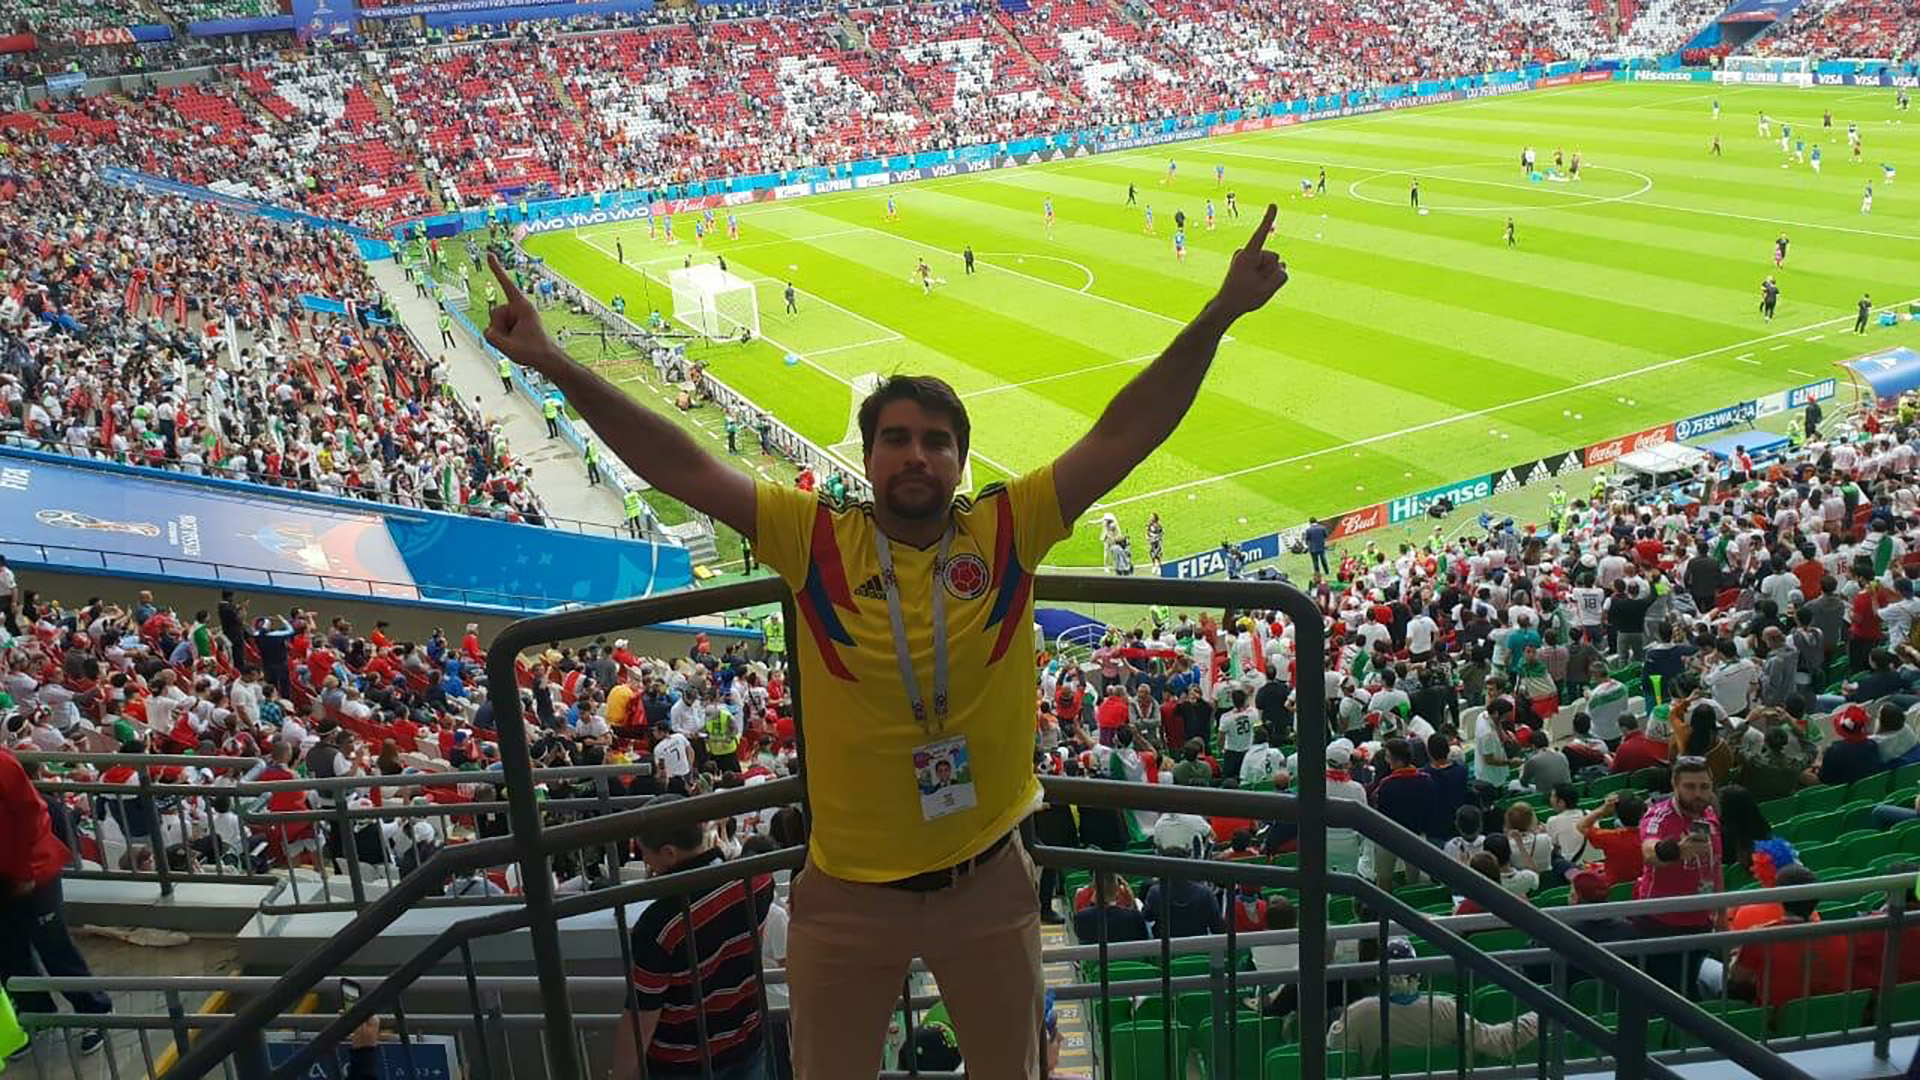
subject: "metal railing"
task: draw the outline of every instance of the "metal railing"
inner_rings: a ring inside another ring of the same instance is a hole
[[[75,824],[94,839],[102,856],[98,869],[86,867],[76,845],[66,879],[158,883],[160,895],[169,897],[181,883],[277,886],[257,910],[264,916],[358,911],[428,859],[409,860],[380,840],[372,858],[357,842],[362,832],[388,822],[437,821],[430,849],[457,842],[456,819],[501,818],[510,804],[499,799],[353,807],[353,797],[378,790],[505,786],[502,771],[450,771],[261,781],[246,778],[265,764],[261,759],[114,753],[20,752],[23,763],[44,765],[127,766],[133,770],[130,784],[61,777],[36,779],[35,789],[58,798],[85,797],[92,813]],[[602,815],[643,805],[648,796],[613,794],[613,781],[651,775],[650,763],[535,769],[531,775],[536,786],[585,782],[593,787],[590,796],[540,799],[540,812],[558,821]],[[237,847],[215,827],[206,809],[191,802],[228,797],[242,837]],[[208,784],[157,782],[155,770],[191,768],[230,774]],[[497,895],[425,896],[418,907],[498,905],[509,900]],[[273,810],[265,805],[270,796],[287,792],[321,795],[322,805],[306,810]],[[107,823],[119,828],[129,866],[108,865]],[[344,878],[346,895],[333,883]]]
[[[478,938],[526,926],[521,912],[505,912],[452,926],[428,950],[391,972],[356,977],[346,955],[307,988],[332,995],[345,975],[365,985],[368,1007],[343,1014],[282,1012],[264,1018],[261,1029],[313,1035],[275,1070],[289,1076],[320,1062],[326,1048],[365,1017],[392,1015],[403,1046],[425,1031],[463,1035],[480,1077],[499,1075],[494,1063],[513,1057],[512,1032],[546,1027],[537,977],[482,975],[471,948]],[[1051,988],[1058,1002],[1085,1002],[1098,1027],[1099,1076],[1138,1075],[1143,1066],[1115,1047],[1114,1029],[1101,1015],[1137,1000],[1171,1002],[1204,993],[1212,1016],[1229,1019],[1208,1025],[1209,1041],[1164,1062],[1168,1076],[1183,1075],[1188,1052],[1203,1056],[1213,1077],[1242,1077],[1241,996],[1304,986],[1309,976],[1299,969],[1247,971],[1240,960],[1261,946],[1300,944],[1299,930],[1235,933],[1231,921],[1225,934],[1126,942],[1094,941],[1044,949],[1042,964],[1078,963],[1081,975]],[[1563,1076],[1571,1063],[1596,1060],[1570,1044],[1574,1036],[1601,1050],[1615,1033],[1593,1018],[1569,1013],[1563,1002],[1580,961],[1553,949],[1531,946],[1469,956],[1375,957],[1329,964],[1324,982],[1348,990],[1345,1001],[1364,1000],[1394,979],[1455,979],[1456,1020],[1464,1027],[1468,1002],[1478,1002],[1475,977],[1545,1005],[1539,1035],[1507,1053],[1472,1052],[1466,1039],[1451,1064],[1414,1072],[1501,1077]],[[108,1015],[25,1015],[32,1030],[134,1032],[152,1075],[151,1034],[187,1049],[195,1032],[219,1032],[249,1010],[188,1013],[180,1003],[187,993],[223,991],[245,1001],[283,990],[286,978],[226,977],[21,978],[9,984],[17,992],[111,992],[129,1004]],[[1736,898],[1746,904],[1855,899],[1884,892],[1890,908],[1883,914],[1816,923],[1606,944],[1608,954],[1643,963],[1682,952],[1721,954],[1736,946],[1768,946],[1823,936],[1886,935],[1879,977],[1869,991],[1891,1002],[1910,921],[1903,896],[1914,875],[1891,875],[1741,892]],[[1034,855],[1045,865],[1118,869],[1229,885],[1297,879],[1298,871],[1270,866],[1042,847]],[[701,870],[560,902],[563,918],[638,903],[803,862],[798,846]],[[1406,919],[1382,905],[1374,919],[1329,928],[1329,945],[1379,946],[1391,934],[1412,933],[1425,942],[1455,941],[1474,931],[1509,928],[1492,914]],[[1778,1049],[1815,1049],[1869,1038],[1883,1060],[1893,1037],[1920,1033],[1920,1019],[1881,1006],[1871,1020],[1816,1034],[1785,1032],[1772,1040]],[[568,980],[579,1042],[615,1027],[625,978],[573,975]],[[1718,908],[1730,897],[1707,895],[1553,909],[1553,920],[1573,926],[1618,918]],[[1707,1047],[1649,1048],[1646,1074],[1671,1077],[1674,1064],[1722,1056]],[[1132,807],[1141,786],[1086,780],[1067,783],[1100,803]],[[905,995],[903,1032],[910,1043],[916,1016],[937,1002],[931,993]],[[1298,1046],[1289,1039],[1269,1038],[1258,1021],[1252,1049],[1261,1057]],[[1336,885],[1365,899],[1383,897],[1362,879],[1336,874]],[[1125,977],[1117,965],[1135,959],[1154,964],[1151,977]],[[1377,1045],[1392,1047],[1391,1012],[1382,1011]],[[784,968],[763,966],[758,974],[770,986],[785,983]],[[729,811],[704,797],[682,804],[713,815]],[[165,1012],[134,1000],[139,995],[166,994]],[[1205,970],[1176,974],[1187,958],[1207,958]],[[1166,1037],[1154,1051],[1170,1059],[1179,1040]],[[457,953],[456,974],[428,974]],[[764,1005],[766,1021],[785,1019],[786,1007]],[[1383,1056],[1381,1076],[1409,1073]],[[1791,972],[1805,996],[1811,970]],[[1178,1022],[1163,1008],[1159,1024],[1170,1034]],[[1630,1059],[1616,1058],[1620,1074],[1632,1074]],[[918,1075],[911,1058],[905,1070],[881,1075]],[[1716,1006],[1733,1005],[1723,984]],[[1501,970],[1521,973],[1517,984],[1496,974]],[[624,937],[624,913],[610,929]],[[1799,1075],[1766,1068],[1757,1075]],[[1165,909],[1148,911],[1165,923]]]
[[[1379,914],[1381,930],[1398,923],[1439,947],[1460,971],[1476,973],[1614,1056],[1622,1076],[1672,1075],[1648,1054],[1649,1018],[1656,1012],[1719,1054],[1762,1078],[1802,1078],[1806,1074],[1652,979],[1581,933],[1446,857],[1441,851],[1362,804],[1328,800],[1323,784],[1305,783],[1296,794],[1273,794],[1046,778],[1048,800],[1081,806],[1232,815],[1297,825],[1299,869],[1041,848],[1033,854],[1041,864],[1180,873],[1184,876],[1298,889],[1297,1009],[1304,1018],[1328,1017],[1329,894],[1349,894]],[[613,908],[623,929],[626,904],[644,899],[686,898],[700,888],[800,865],[800,852],[792,849],[558,900],[547,862],[558,853],[621,841],[640,827],[695,823],[804,798],[804,776],[549,828],[540,819],[518,699],[497,702],[512,834],[437,852],[428,865],[440,873],[517,858],[525,891],[523,906],[455,923],[280,1067],[268,1071],[258,1045],[262,1029],[425,895],[424,874],[404,879],[274,984],[200,1039],[176,1067],[184,1080],[195,1080],[235,1054],[244,1080],[267,1075],[292,1078],[361,1022],[398,1004],[399,990],[481,935],[526,929],[542,1005],[545,1066],[551,1076],[572,1080],[585,1074],[558,925],[563,918]],[[1503,961],[1471,946],[1459,934],[1364,880],[1327,871],[1327,829],[1350,828],[1614,989],[1621,1002],[1620,1029],[1612,1032]],[[1299,671],[1322,670],[1324,622],[1312,600],[1288,585],[1041,576],[1035,584],[1038,598],[1087,602],[1156,602],[1188,608],[1277,609],[1292,619]],[[514,657],[528,646],[721,609],[792,600],[779,582],[763,580],[694,594],[683,592],[525,620],[506,629],[494,641],[487,664],[491,682],[512,685]],[[1321,696],[1308,693],[1297,701],[1298,776],[1322,776],[1327,732]],[[1298,1045],[1301,1076],[1326,1076],[1329,1037],[1323,1024],[1304,1023]],[[1096,946],[1102,967],[1113,952],[1103,939]],[[795,717],[804,762],[804,723]],[[1166,972],[1161,991],[1170,995],[1174,985]],[[805,701],[796,678],[794,700]]]

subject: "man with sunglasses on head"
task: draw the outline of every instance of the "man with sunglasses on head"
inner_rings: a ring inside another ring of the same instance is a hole
[[[1704,757],[1690,756],[1676,758],[1671,771],[1672,797],[1652,804],[1638,827],[1645,865],[1632,894],[1636,900],[1689,896],[1724,891],[1721,827],[1715,806],[1716,796],[1712,775]],[[1711,931],[1724,914],[1716,909],[1641,915],[1632,920],[1643,937],[1682,937]],[[1669,953],[1648,956],[1647,973],[1680,993],[1690,995],[1701,954]]]

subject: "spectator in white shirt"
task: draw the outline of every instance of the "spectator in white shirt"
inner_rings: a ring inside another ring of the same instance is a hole
[[[1704,681],[1715,702],[1728,715],[1743,715],[1750,706],[1759,681],[1759,671],[1752,661],[1738,655],[1737,645],[1732,639],[1722,638],[1714,646],[1719,661],[1704,674]]]

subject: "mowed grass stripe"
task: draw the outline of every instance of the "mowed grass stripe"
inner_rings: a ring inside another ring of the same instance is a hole
[[[1264,201],[1281,201],[1280,245],[1296,276],[1279,305],[1238,325],[1192,412],[1169,444],[1113,496],[1125,500],[1197,480],[1201,485],[1122,506],[1122,523],[1135,533],[1147,509],[1162,511],[1170,555],[1424,488],[1804,380],[1784,369],[1814,370],[1897,335],[1848,342],[1837,326],[1818,344],[1788,334],[1758,349],[1759,366],[1737,362],[1735,343],[1848,311],[1862,286],[1884,301],[1898,300],[1906,259],[1897,235],[1918,230],[1901,193],[1884,192],[1871,219],[1857,216],[1858,178],[1920,139],[1879,123],[1880,101],[1835,103],[1836,122],[1860,113],[1872,167],[1836,177],[1845,150],[1828,144],[1827,177],[1778,166],[1778,148],[1751,135],[1753,111],[1818,113],[1821,92],[1722,89],[1724,158],[1705,155],[1715,126],[1706,100],[1666,107],[1701,88],[1623,85],[1558,91],[1359,118],[894,188],[902,220],[883,222],[886,192],[855,192],[741,211],[746,234],[731,264],[776,278],[796,263],[800,287],[905,336],[905,342],[832,352],[815,361],[848,377],[894,356],[949,377],[964,391],[1044,379],[977,399],[975,445],[1001,463],[1026,468],[1065,447],[1139,366],[1116,362],[1158,351],[1209,294]],[[722,377],[788,416],[790,398],[828,442],[840,439],[851,402],[846,388],[806,368],[783,368],[774,349],[709,350]],[[828,315],[781,323],[776,287],[762,286],[763,325],[782,342],[825,350],[882,333],[859,318]],[[1787,226],[1796,239],[1779,320],[1769,328],[1752,313],[1776,219],[1867,229],[1865,233]],[[1428,170],[1427,199],[1465,207],[1519,206],[1520,251],[1507,251],[1499,236],[1503,210],[1412,212],[1403,207],[1405,177],[1387,176],[1362,188],[1387,206],[1347,198],[1345,186],[1361,175]],[[1528,143],[1547,161],[1556,144],[1596,167],[1578,188],[1521,181],[1516,155]],[[1325,161],[1334,197],[1305,203],[1287,197]],[[1091,521],[1055,558],[1084,565],[1099,559]],[[948,283],[925,301],[906,277],[922,255]],[[1141,208],[1123,206],[1128,181],[1157,212],[1158,236],[1141,236]],[[1231,222],[1211,173],[1221,160],[1244,213]],[[1172,211],[1188,211],[1189,259],[1171,257]],[[1647,173],[1655,188],[1634,200],[1597,203],[1639,185],[1613,168]],[[963,283],[956,253],[969,242],[981,255],[981,274]],[[1041,202],[1051,195],[1059,218],[1051,242],[1042,227]],[[1428,430],[1351,448],[1352,441],[1434,423]],[[1221,228],[1206,232],[1200,207],[1213,197]],[[1180,161],[1180,181],[1161,187],[1167,155]],[[1651,372],[1638,370],[1697,353],[1709,354]],[[1597,388],[1582,385],[1621,372],[1638,372]],[[784,234],[793,244],[749,249]]]

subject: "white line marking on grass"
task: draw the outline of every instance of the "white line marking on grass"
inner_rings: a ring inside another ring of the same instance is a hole
[[[1790,343],[1783,343],[1771,347],[1769,351],[1779,351],[1790,347]]]
[[[895,333],[889,336],[876,338],[840,346],[813,350],[811,355],[816,357],[844,351],[875,346],[905,340],[903,335]]]
[[[1805,339],[1809,342],[1815,342],[1823,339],[1827,335],[1822,334],[1817,334]]]
[[[1735,360],[1745,363],[1756,366],[1760,364],[1759,360],[1753,358],[1751,354],[1743,354],[1734,358]]]
[[[1664,107],[1686,102],[1701,100],[1714,97],[1723,96],[1717,92],[1709,92],[1676,99],[1651,101],[1636,105],[1626,107],[1623,111],[1633,111],[1647,108]]]
[[[963,398],[975,398],[1004,392],[1112,368],[1140,363],[1158,357],[1158,353],[1125,359],[1110,361],[1026,380],[1002,384],[962,394]]]
[[[1020,259],[1031,258],[1055,262],[1075,267],[1086,275],[1086,282],[1076,291],[1083,294],[1092,288],[1095,282],[1095,273],[1083,263],[1062,257],[1026,252],[977,252],[977,256],[1000,256]]]
[[[1379,443],[1579,392],[1745,347],[1851,320],[1855,316],[1845,315],[1809,324],[1804,326],[1671,359],[1499,404],[1462,412],[1404,428],[1229,471],[1093,505],[1089,510],[1103,510],[1206,486],[1279,467]]]
[[[1642,200],[1635,203],[1639,206],[1773,224],[1791,225],[1800,228],[1807,228],[1901,240],[1920,240],[1920,235],[1905,234],[1773,217],[1745,214],[1672,204],[1660,203]]]
[[[1819,378],[1813,373],[1795,368],[1787,368],[1788,373],[1807,378]]]

